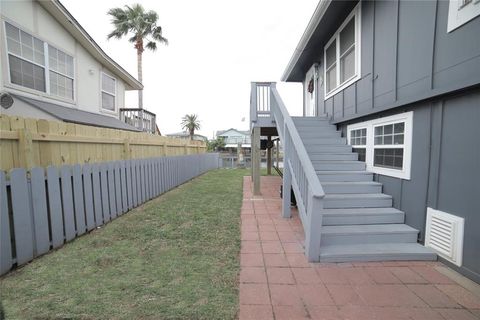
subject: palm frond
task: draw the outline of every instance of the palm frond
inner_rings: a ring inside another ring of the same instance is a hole
[[[145,47],[150,50],[155,51],[157,50],[157,47],[156,42],[150,41],[146,44],[146,46]]]
[[[151,35],[152,35],[153,39],[154,39],[160,43],[162,43],[166,45],[169,43],[167,38],[163,37],[162,33],[162,29],[161,26],[156,26],[158,27],[155,27]]]

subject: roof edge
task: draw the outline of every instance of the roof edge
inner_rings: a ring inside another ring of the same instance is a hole
[[[281,81],[288,81],[290,77],[292,72],[296,65],[301,55],[304,51],[307,44],[325,13],[327,9],[331,4],[332,0],[320,0],[300,40],[281,77]]]
[[[87,51],[101,62],[112,69],[126,84],[130,90],[142,90],[144,85],[129,73],[109,56],[103,50],[65,7],[59,0],[42,1],[36,0],[41,6],[56,18],[53,11],[55,11],[63,15],[78,34],[73,34],[69,29],[69,25],[65,23],[65,21],[57,21],[67,29],[71,33],[74,38],[82,44],[79,38],[80,37],[84,40],[86,40],[91,47],[90,48],[86,47]],[[91,52],[94,51],[99,55],[95,57],[95,54]]]

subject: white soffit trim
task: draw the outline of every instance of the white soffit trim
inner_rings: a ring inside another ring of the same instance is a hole
[[[320,0],[320,1],[316,8],[314,13],[309,22],[289,62],[281,78],[281,81],[285,81],[289,77],[301,54],[304,51],[307,44],[313,34],[326,11],[330,4],[331,4],[332,0]]]

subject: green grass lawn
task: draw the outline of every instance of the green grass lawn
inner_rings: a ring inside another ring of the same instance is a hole
[[[75,240],[56,251],[42,257],[0,279],[0,297],[8,319],[60,318],[77,319],[234,319],[238,310],[238,286],[240,235],[240,210],[242,199],[242,176],[249,174],[249,170],[217,170],[208,173],[165,194],[128,213],[103,227]]]

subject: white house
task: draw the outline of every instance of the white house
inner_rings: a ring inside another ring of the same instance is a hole
[[[44,119],[52,119],[85,124],[122,129],[152,131],[155,127],[155,115],[150,112],[132,109],[122,110],[125,106],[125,90],[142,90],[143,85],[105,53],[58,0],[39,1],[35,0],[26,1],[0,1],[0,38],[1,44],[0,84],[1,102],[0,113]]]
[[[216,136],[224,139],[225,144],[225,148],[237,148],[239,143],[241,144],[242,148],[251,148],[251,139],[249,130],[243,131],[232,128],[229,129],[217,131]]]

